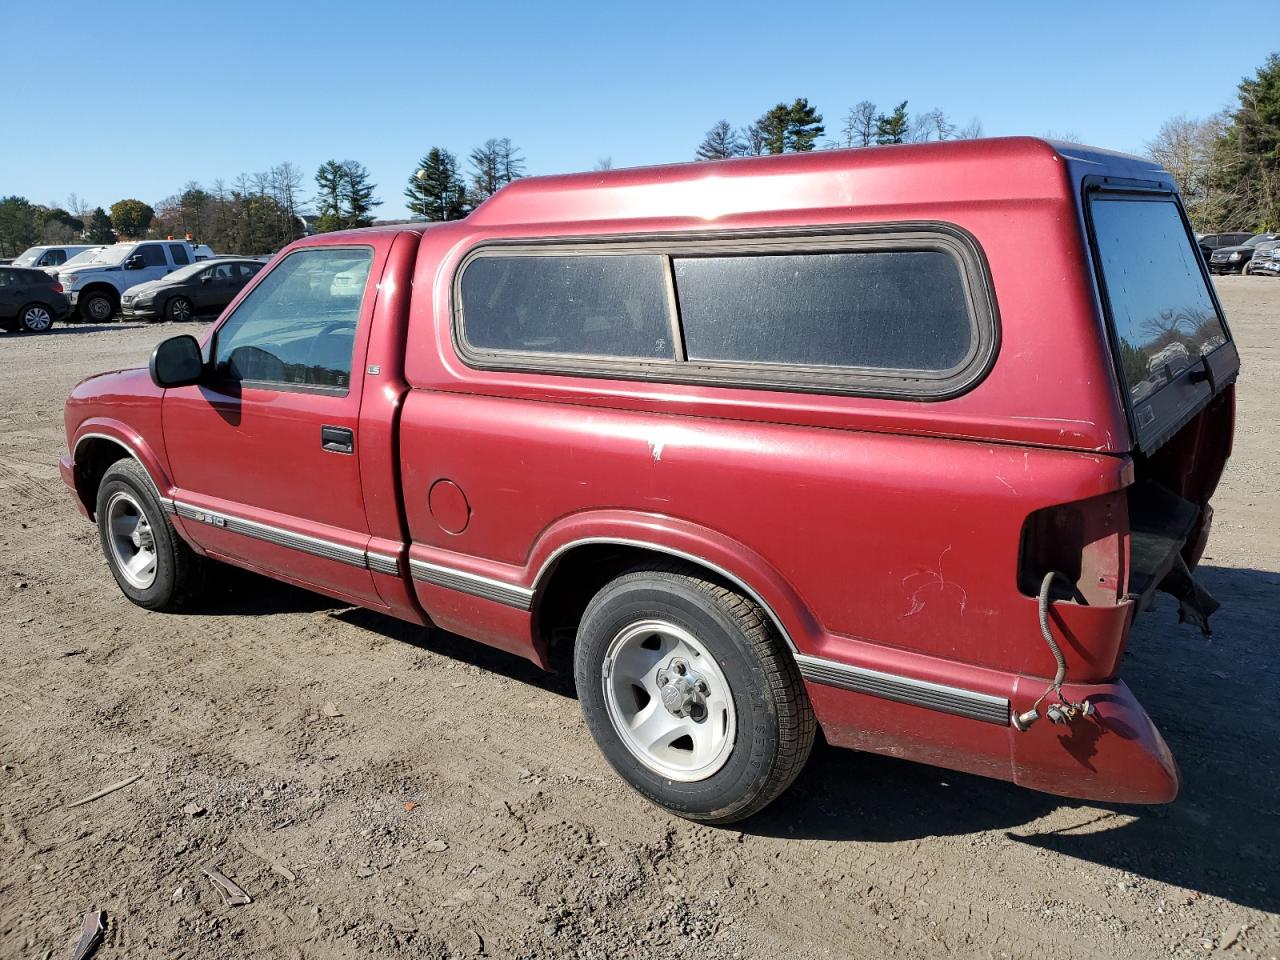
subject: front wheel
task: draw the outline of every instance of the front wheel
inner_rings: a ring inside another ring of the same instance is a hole
[[[52,328],[54,321],[52,312],[45,306],[41,304],[31,304],[24,308],[19,317],[19,323],[22,330],[31,333],[40,333],[45,332]]]
[[[610,764],[632,787],[653,802],[685,818],[706,823],[728,823],[755,814],[782,793],[801,771],[813,745],[816,723],[798,669],[771,622],[754,602],[725,586],[706,579],[696,570],[677,565],[634,569],[606,585],[588,605],[579,628],[575,651],[575,680],[582,709],[592,736]]]
[[[82,299],[81,306],[81,313],[84,318],[96,323],[102,323],[110,320],[115,311],[114,304],[108,295],[98,292],[93,292]]]
[[[169,300],[165,308],[165,316],[171,322],[185,322],[190,320],[193,312],[191,301],[184,297],[179,296]]]
[[[203,579],[203,562],[178,535],[154,492],[149,476],[135,460],[121,460],[108,468],[99,487],[96,504],[96,517],[102,549],[111,571],[123,593],[135,604],[151,610],[178,610],[199,594]]]

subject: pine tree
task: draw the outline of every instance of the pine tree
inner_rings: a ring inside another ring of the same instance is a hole
[[[420,162],[419,167],[410,177],[405,193],[408,208],[413,215],[422,217],[429,221],[442,221],[459,219],[465,215],[467,198],[465,186],[458,172],[457,159],[448,151],[434,146]]]
[[[347,222],[347,227],[365,227],[373,224],[372,210],[383,202],[373,197],[376,186],[369,181],[369,172],[362,163],[349,160],[343,162],[342,167],[344,174],[343,198],[345,202]]]
[[[1215,170],[1210,182],[1213,198],[1213,209],[1209,221],[1226,229],[1240,228],[1273,229],[1280,225],[1280,54],[1271,54],[1255,76],[1241,81],[1238,90],[1238,106],[1230,114],[1230,122],[1214,145],[1213,157]]]
[[[322,232],[372,225],[372,209],[383,202],[374,198],[375,185],[369,182],[369,173],[362,163],[350,160],[341,162],[330,160],[321,165],[315,176],[318,192],[315,199],[318,215],[316,230]],[[246,204],[261,192],[246,187],[238,191]],[[272,204],[277,207],[276,215],[279,219],[278,204]]]
[[[787,134],[791,116],[790,108],[784,103],[779,103],[759,118],[756,124],[763,142],[763,152],[769,154],[781,154],[785,152],[787,147]]]
[[[876,120],[876,144],[881,145],[901,144],[905,142],[909,131],[909,119],[906,111],[907,101],[902,101],[890,115],[880,114]]]
[[[315,178],[318,190],[315,199],[318,217],[316,224],[316,232],[329,232],[344,228],[343,199],[343,189],[345,174],[342,164],[332,159],[324,163],[318,168]]]
[[[808,102],[806,98],[797,98],[788,109],[788,120],[786,130],[786,145],[788,150],[798,152],[813,151],[816,140],[825,132],[822,116]]]
[[[116,239],[110,218],[102,207],[97,207],[91,213],[87,230],[86,239],[90,244],[113,244]]]
[[[761,153],[780,154],[786,152],[806,152],[814,149],[815,142],[825,131],[821,115],[803,98],[798,98],[789,105],[781,101],[759,118],[748,132],[749,137],[758,134],[762,147]]]
[[[696,151],[696,159],[705,161],[727,159],[742,155],[746,149],[742,136],[732,128],[728,121],[721,119],[708,132]]]

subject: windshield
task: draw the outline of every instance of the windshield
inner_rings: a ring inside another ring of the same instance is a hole
[[[103,247],[95,252],[89,263],[113,265],[122,263],[135,249],[134,244],[116,244]]]
[[[105,248],[101,247],[94,247],[83,251],[68,259],[62,266],[63,269],[73,266],[79,265],[83,265],[92,261],[98,252]]]
[[[26,250],[11,262],[13,267],[28,267],[33,266],[44,249],[43,247],[33,247]]]
[[[1179,373],[1226,342],[1226,333],[1202,271],[1198,252],[1189,237],[1176,203],[1170,199],[1141,199],[1129,196],[1099,194],[1093,198],[1091,209],[1096,245],[1120,354],[1120,362],[1133,403],[1146,398],[1177,377]]]

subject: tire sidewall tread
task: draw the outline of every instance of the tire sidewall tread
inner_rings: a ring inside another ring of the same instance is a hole
[[[575,650],[575,674],[580,702],[589,728],[606,759],[630,786],[654,803],[688,819],[709,823],[727,823],[748,817],[775,799],[799,774],[812,746],[817,726],[797,668],[773,625],[756,603],[725,586],[705,578],[702,572],[674,564],[634,569],[618,577],[596,594],[584,613]],[[611,639],[624,627],[641,619],[665,620],[696,635],[715,658],[733,692],[737,722],[735,745],[726,765],[706,780],[689,783],[668,780],[641,763],[619,739],[605,706],[601,678],[604,653]]]
[[[181,609],[199,594],[203,580],[201,559],[178,534],[159,500],[150,476],[138,462],[132,459],[123,459],[111,465],[104,474],[97,493],[95,517],[101,546],[109,568],[118,585],[127,598],[137,605],[151,610],[166,611]],[[106,506],[111,496],[118,491],[126,491],[136,500],[146,516],[155,540],[157,563],[156,578],[148,588],[140,589],[129,583],[117,569],[110,546],[106,522]]]

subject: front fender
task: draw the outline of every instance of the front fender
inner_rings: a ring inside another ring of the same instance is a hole
[[[88,517],[92,518],[96,503],[96,489],[89,489],[87,483],[91,478],[86,474],[87,454],[95,440],[117,445],[142,466],[152,481],[158,498],[166,509],[172,509],[173,485],[161,453],[143,433],[119,420],[106,417],[93,417],[84,421],[77,427],[69,445],[69,467],[76,494]]]

